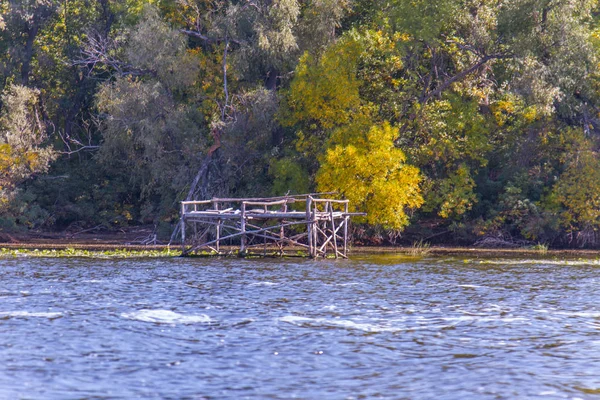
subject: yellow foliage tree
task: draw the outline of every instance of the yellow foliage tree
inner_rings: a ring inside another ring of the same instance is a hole
[[[418,168],[406,164],[406,157],[403,151],[394,145],[394,140],[398,135],[398,131],[387,122],[373,126],[367,131],[359,129],[344,137],[342,141],[327,150],[316,178],[319,190],[324,191],[335,191],[340,193],[351,202],[353,209],[367,212],[366,223],[382,226],[389,229],[400,229],[409,224],[407,210],[419,208],[423,202],[419,186],[421,176]],[[343,136],[339,130],[336,136]]]
[[[360,44],[354,40],[344,40],[330,48],[317,62],[306,52],[301,58],[295,74],[295,78],[291,84],[288,99],[288,105],[293,111],[284,122],[288,125],[292,125],[301,121],[311,120],[319,124],[322,128],[327,129],[348,123],[351,119],[352,113],[360,107],[360,99],[359,92],[360,82],[356,77],[356,66],[361,50]]]
[[[295,126],[300,128],[297,132],[296,148],[303,156],[314,160],[323,153],[324,148],[323,144],[328,140],[333,129],[353,123],[357,115],[360,115],[363,107],[359,91],[361,82],[357,77],[357,66],[362,49],[361,43],[349,38],[345,38],[330,48],[318,59],[307,53],[302,56],[295,72],[295,76],[285,99],[280,116],[280,120],[284,126]]]
[[[315,180],[318,190],[338,192],[350,201],[353,209],[368,212],[365,222],[391,229],[403,229],[409,222],[408,210],[420,207],[423,203],[420,186],[421,176],[419,169],[407,164],[405,153],[394,145],[400,131],[384,118],[379,111],[381,107],[377,96],[364,96],[364,92],[377,92],[384,86],[391,85],[391,90],[397,90],[399,83],[386,74],[402,69],[401,60],[393,56],[394,42],[400,38],[392,38],[379,31],[367,31],[366,33],[352,32],[330,47],[317,59],[307,53],[301,59],[285,100],[281,120],[285,125],[298,127],[296,145],[297,149],[313,167],[316,172]],[[365,75],[361,68],[363,64],[376,65],[375,70],[386,71],[376,77]]]

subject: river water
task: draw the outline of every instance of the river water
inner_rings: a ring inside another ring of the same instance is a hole
[[[592,260],[525,260],[521,259],[409,258],[397,256],[363,256],[347,261],[207,259],[149,259],[125,260],[17,258],[0,260],[0,399],[149,399],[363,399],[510,399],[519,398],[584,399],[600,397],[600,262]]]

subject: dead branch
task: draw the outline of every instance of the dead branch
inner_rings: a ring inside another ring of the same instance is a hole
[[[471,74],[475,72],[487,64],[490,60],[512,58],[513,56],[509,54],[501,53],[497,53],[495,54],[485,55],[479,59],[479,61],[474,64],[470,67],[458,73],[447,79],[436,87],[436,89],[428,93],[419,100],[420,103],[424,104],[428,102],[431,98],[436,97],[440,95],[454,83],[462,80]]]
[[[59,129],[58,135],[65,146],[66,150],[60,151],[61,154],[70,155],[86,151],[95,151],[99,149],[101,145],[94,144],[92,137],[92,128],[89,122],[85,121],[83,126],[79,127],[85,132],[84,138],[79,136],[75,137]],[[92,123],[97,126],[99,122],[98,122],[96,117],[92,116]]]
[[[95,68],[99,65],[105,66],[115,71],[118,76],[143,76],[147,75],[156,76],[157,72],[150,69],[143,69],[137,68],[130,64],[123,61],[114,55],[118,48],[122,47],[122,43],[96,32],[92,32],[87,35],[87,43],[81,51],[80,57],[72,61],[71,66],[88,67],[88,75],[91,75]]]

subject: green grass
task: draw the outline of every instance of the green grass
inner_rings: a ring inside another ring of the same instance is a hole
[[[430,253],[431,249],[430,244],[425,242],[421,239],[419,241],[413,242],[413,246],[408,249],[408,253],[411,255],[426,255]]]

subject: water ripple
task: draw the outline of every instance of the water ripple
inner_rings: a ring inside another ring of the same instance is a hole
[[[567,259],[483,259],[362,256],[353,261],[173,259],[166,260],[0,259],[0,398],[153,398],[286,399],[415,398],[422,399],[507,398],[588,399],[599,395],[600,347],[600,271],[597,260]]]

